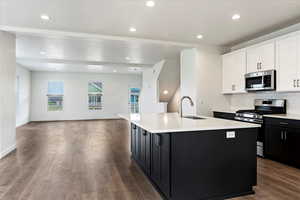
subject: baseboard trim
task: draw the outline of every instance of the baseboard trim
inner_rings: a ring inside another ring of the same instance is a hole
[[[16,128],[19,128],[24,126],[30,123],[30,121],[28,121],[28,122],[17,125]]]
[[[16,149],[16,144],[13,145],[5,150],[1,152],[0,153],[0,159],[4,158],[6,156],[12,152]]]

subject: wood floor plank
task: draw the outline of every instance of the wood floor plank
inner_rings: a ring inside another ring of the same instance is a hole
[[[130,143],[129,128],[127,122],[123,120],[96,120],[92,121],[78,121],[31,123],[17,129],[17,150],[0,161],[0,200],[7,200],[121,200],[161,200],[160,196],[155,190],[136,164],[130,157]],[[255,188],[256,194],[237,198],[234,200],[291,200],[300,199],[300,170],[270,160],[258,158],[258,184]]]

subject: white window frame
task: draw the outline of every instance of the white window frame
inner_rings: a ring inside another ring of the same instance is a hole
[[[141,88],[139,87],[129,86],[128,93],[128,105],[129,113],[140,113],[140,102]],[[135,88],[139,89],[139,92],[140,90],[138,97],[139,95],[138,99],[139,97],[138,103],[136,105],[132,105],[131,100],[131,89],[132,89]],[[134,108],[135,107],[137,108]]]
[[[88,84],[88,92],[87,90],[88,96],[87,94],[88,100],[87,100],[88,102],[88,110],[91,111],[98,111],[103,110],[103,82],[101,81],[89,81]],[[89,92],[89,87],[90,83],[94,83],[92,82],[99,82],[101,83],[101,87],[102,91],[100,92]],[[94,105],[92,108],[90,102],[90,97],[93,97],[94,99]],[[100,96],[100,102],[96,102],[98,101],[97,98],[99,98]],[[97,105],[98,104],[100,105]]]
[[[64,94],[51,94],[48,93],[50,91],[48,91],[49,89],[49,83],[52,82],[61,82],[63,85],[63,93],[64,93],[64,87],[65,85],[63,81],[60,81],[56,80],[58,81],[52,80],[54,81],[49,81],[47,82],[48,84],[47,92],[48,94],[46,95],[47,97],[47,111],[50,112],[62,112],[64,109]],[[52,97],[62,98],[61,103],[62,104],[58,106],[62,107],[59,109],[51,110],[49,106],[49,99]]]

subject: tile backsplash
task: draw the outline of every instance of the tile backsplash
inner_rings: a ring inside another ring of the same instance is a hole
[[[254,100],[257,99],[265,99],[263,98],[272,99],[286,99],[287,101],[287,113],[294,114],[300,114],[300,93],[288,93],[268,92],[259,92],[255,93],[237,94],[235,94],[230,96],[230,103],[231,109],[236,109],[247,108],[252,109],[254,106]]]

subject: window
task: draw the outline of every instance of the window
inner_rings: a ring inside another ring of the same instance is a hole
[[[89,110],[100,110],[102,109],[103,93],[103,87],[102,82],[98,81],[93,81],[88,83],[88,104]]]
[[[138,88],[130,88],[129,91],[129,109],[131,113],[139,113],[139,103],[140,89]]]
[[[64,87],[64,83],[60,81],[49,81],[48,84],[48,96],[47,94],[48,100],[48,111],[62,111],[63,109],[63,103]]]

